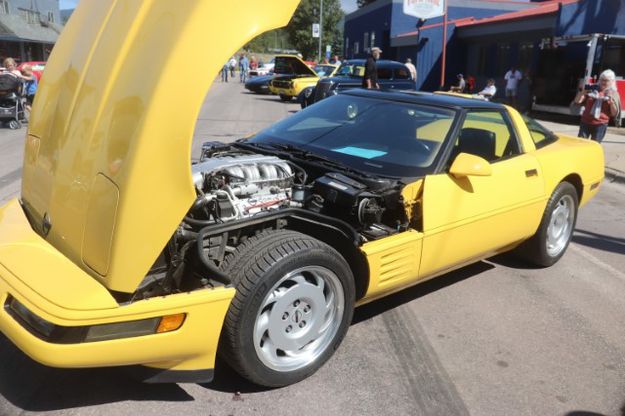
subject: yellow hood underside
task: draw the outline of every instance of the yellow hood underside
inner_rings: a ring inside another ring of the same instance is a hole
[[[110,289],[125,292],[134,291],[173,233],[195,198],[190,169],[190,152],[196,118],[209,87],[222,66],[235,51],[258,34],[287,24],[300,0],[276,0],[265,2],[244,0],[236,5],[204,0],[82,0],[62,33],[47,64],[31,116],[23,171],[22,198],[34,228],[47,237],[47,241]]]

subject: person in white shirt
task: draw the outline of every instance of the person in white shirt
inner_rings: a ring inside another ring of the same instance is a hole
[[[450,92],[463,93],[466,87],[466,82],[463,76],[463,74],[457,74],[458,84],[454,86],[451,86],[450,91]]]
[[[516,108],[516,99],[519,81],[523,78],[521,72],[517,70],[513,65],[510,70],[505,74],[504,78],[506,81],[506,97],[514,108]]]
[[[416,83],[417,75],[416,67],[415,67],[410,58],[407,58],[405,64],[405,65],[407,68],[411,75],[412,81]],[[415,87],[416,89],[416,85],[415,83]]]
[[[484,87],[484,89],[478,93],[478,96],[485,99],[489,101],[495,96],[497,89],[495,85],[495,80],[491,78],[492,79],[488,79],[486,87]]]

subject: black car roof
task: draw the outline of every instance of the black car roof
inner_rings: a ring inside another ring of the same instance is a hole
[[[452,108],[492,109],[501,110],[505,108],[502,104],[495,103],[483,100],[468,98],[446,94],[437,94],[424,92],[410,91],[389,91],[371,90],[355,88],[341,92],[341,95],[349,95],[388,100],[393,101],[400,101],[418,104],[440,106]]]

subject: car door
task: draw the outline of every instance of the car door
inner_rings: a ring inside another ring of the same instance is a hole
[[[393,69],[393,81],[394,89],[399,90],[415,90],[415,81],[411,77],[410,73],[406,67],[402,65],[397,67]]]
[[[378,83],[381,89],[390,89],[394,88],[392,80],[392,69],[388,67],[384,66],[378,66],[377,69]]]
[[[449,152],[446,171],[426,177],[423,194],[423,255],[419,274],[422,278],[489,255],[531,236],[536,230],[541,219],[545,196],[541,167],[533,155],[523,153],[507,112],[498,110],[478,111],[467,111],[465,118]],[[488,161],[493,172],[488,176],[475,176],[455,177],[449,173],[449,168],[457,155],[462,152],[479,156]]]

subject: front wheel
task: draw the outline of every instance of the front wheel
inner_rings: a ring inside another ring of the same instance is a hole
[[[338,347],[345,335],[352,317],[355,298],[353,276],[345,260],[331,247],[313,238],[297,232],[281,230],[266,232],[251,238],[225,261],[222,269],[233,278],[237,291],[226,316],[219,353],[239,374],[257,384],[272,387],[282,386],[295,383],[311,375],[327,361]]]
[[[556,263],[564,254],[571,240],[576,223],[578,206],[578,195],[574,186],[567,182],[562,182],[557,186],[549,200],[536,234],[517,249],[520,255],[530,262],[538,266],[547,267]]]

